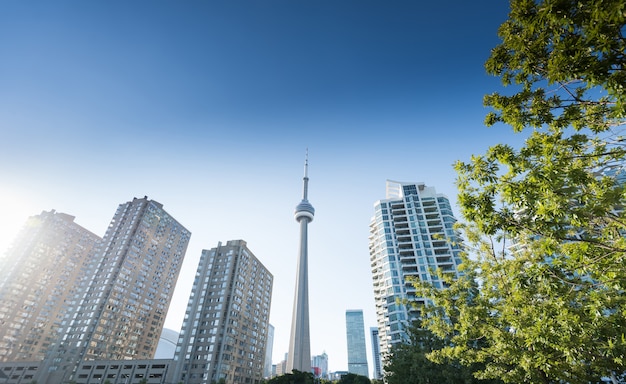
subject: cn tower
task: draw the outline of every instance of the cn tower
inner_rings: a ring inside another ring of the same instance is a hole
[[[300,225],[300,245],[299,250],[292,321],[289,350],[286,371],[289,372],[296,370],[303,372],[311,372],[309,318],[308,285],[308,255],[307,232],[308,223],[312,221],[314,216],[314,208],[308,201],[308,150],[305,159],[303,185],[303,199],[297,206],[295,212],[295,219]]]

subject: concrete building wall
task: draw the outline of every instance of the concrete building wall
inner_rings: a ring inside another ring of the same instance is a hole
[[[406,278],[411,277],[430,283],[439,288],[444,288],[445,284],[439,279],[434,271],[438,270],[458,276],[458,267],[460,263],[461,241],[453,226],[456,221],[448,199],[423,183],[406,183],[387,181],[387,198],[376,202],[374,207],[375,214],[370,223],[369,248],[377,319],[380,341],[380,351],[383,357],[390,352],[392,346],[407,339],[406,328],[419,314],[413,306],[400,304],[404,299],[417,303],[424,303],[424,298],[416,297],[414,287]]]
[[[52,210],[29,218],[10,249],[0,260],[0,361],[38,361],[43,360],[48,349],[57,340],[68,305],[67,298],[76,295],[80,279],[87,273],[86,269],[94,247],[101,238],[73,222],[75,217]]]
[[[0,372],[2,372],[0,383],[7,384],[21,384],[32,383],[36,378],[40,370],[41,362],[36,361],[26,362],[19,361],[17,362],[0,362]]]
[[[185,315],[174,359],[176,360],[175,381],[181,381],[186,384],[207,383],[224,379],[228,383],[259,383],[263,378],[268,332],[273,276],[252,253],[243,240],[234,240],[202,252]]]
[[[136,384],[142,382],[146,384],[156,384],[173,383],[172,378],[172,370],[173,360],[169,359],[155,359],[151,360],[106,360],[84,361],[79,365],[74,382],[76,384],[101,384],[107,381],[111,384]]]
[[[52,350],[38,382],[54,384],[74,379],[77,363],[83,360],[111,360],[150,359],[154,356],[165,318],[190,237],[190,232],[181,225],[166,212],[161,204],[145,197],[141,199],[136,198],[119,206],[102,240],[97,247],[88,270],[93,272],[87,275],[72,301],[76,303],[76,308],[68,311],[64,320],[63,338]]]

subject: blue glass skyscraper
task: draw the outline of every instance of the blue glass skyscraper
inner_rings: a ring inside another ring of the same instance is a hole
[[[346,310],[346,317],[347,350],[348,354],[348,371],[355,374],[369,377],[365,337],[363,314],[363,310]]]

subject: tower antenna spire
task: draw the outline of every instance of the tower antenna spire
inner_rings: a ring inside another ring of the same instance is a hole
[[[303,192],[303,199],[304,201],[308,201],[308,179],[309,181],[308,174],[308,147],[306,150],[305,156],[304,173],[304,177],[303,179],[304,183]]]

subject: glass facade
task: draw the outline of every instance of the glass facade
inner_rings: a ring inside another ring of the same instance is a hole
[[[348,367],[348,372],[368,377],[369,377],[365,337],[363,310],[346,310],[346,331],[347,335]]]

